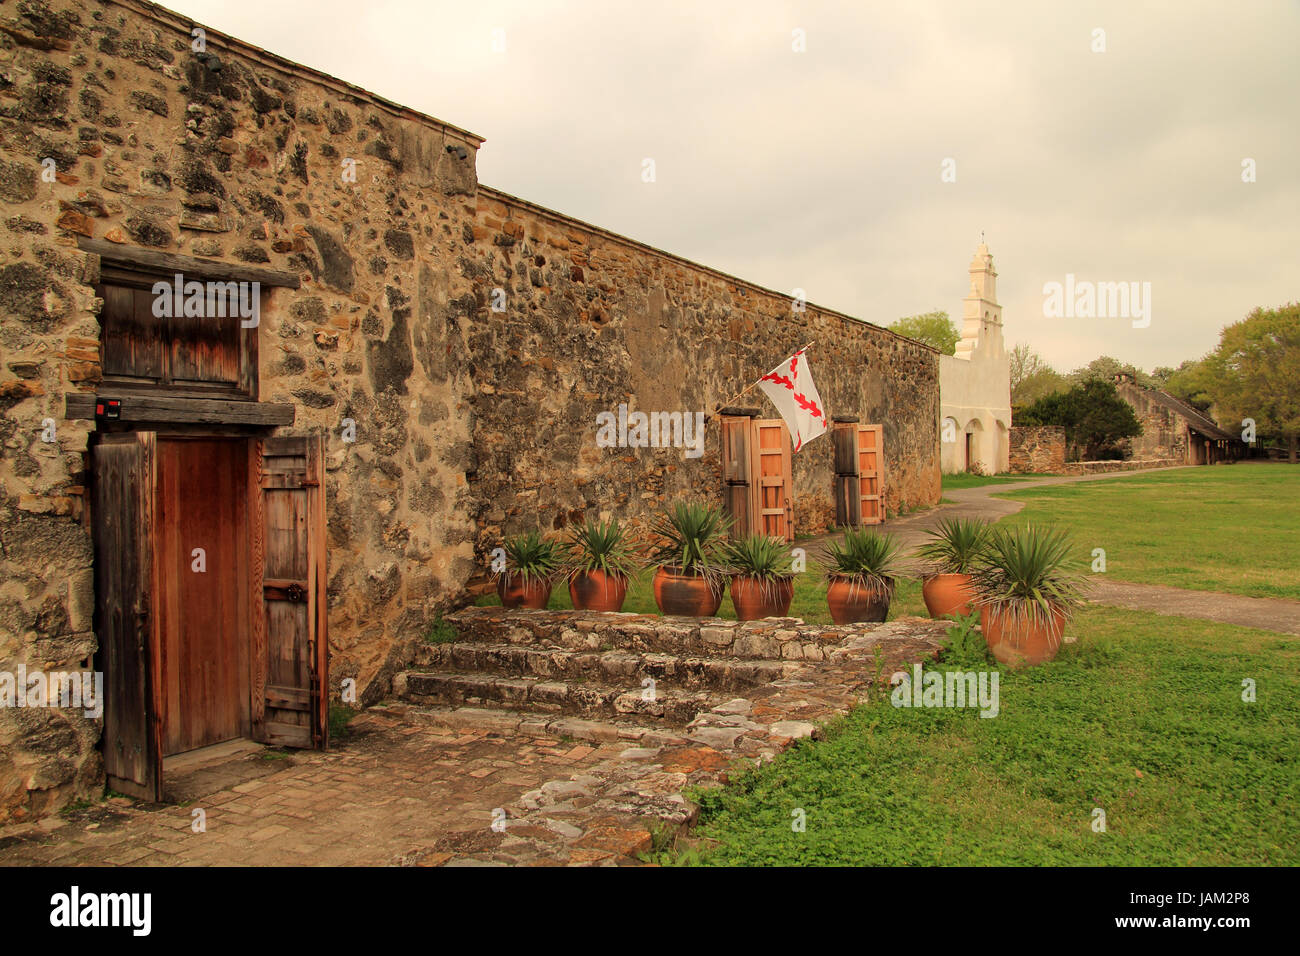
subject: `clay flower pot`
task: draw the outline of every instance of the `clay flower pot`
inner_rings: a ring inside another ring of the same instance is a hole
[[[882,622],[886,620],[892,595],[891,590],[868,586],[839,575],[830,575],[827,596],[829,610],[834,624],[849,624],[863,622]],[[888,579],[892,587],[892,578]]]
[[[1056,657],[1063,641],[1065,614],[1055,609],[1050,616],[1038,615],[1032,618],[1023,613],[1018,614],[1007,610],[991,610],[988,605],[980,606],[982,632],[989,650],[998,661],[1011,667],[1032,666],[1052,660]]]
[[[715,588],[704,575],[689,573],[680,573],[662,565],[656,573],[653,582],[655,600],[661,612],[666,615],[693,617],[710,617],[715,616],[721,603],[724,587]]]
[[[553,587],[548,579],[526,578],[518,574],[500,574],[497,579],[497,590],[503,606],[509,608],[544,609],[547,605]]]
[[[970,613],[976,597],[976,593],[971,582],[971,576],[967,574],[943,573],[926,577],[923,584],[923,598],[931,618],[940,618],[950,615],[966,615]]]
[[[569,583],[569,592],[574,608],[580,610],[615,612],[620,611],[625,600],[628,587],[628,579],[620,575],[611,574],[598,570],[580,572],[571,577]]]
[[[738,621],[758,620],[769,617],[787,617],[793,594],[793,578],[766,579],[735,575],[731,581],[731,597]]]

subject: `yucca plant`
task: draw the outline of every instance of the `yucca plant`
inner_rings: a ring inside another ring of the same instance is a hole
[[[537,531],[530,531],[508,539],[503,544],[506,560],[506,569],[497,576],[518,577],[527,585],[551,581],[559,570],[561,562],[561,550],[558,542],[544,537]]]
[[[567,552],[563,566],[565,575],[570,578],[579,574],[597,572],[629,579],[635,576],[640,566],[637,550],[629,538],[626,527],[616,520],[596,521],[590,519],[582,524],[570,527],[566,543]]]
[[[730,572],[752,578],[766,580],[778,580],[792,577],[790,552],[785,542],[779,538],[758,534],[753,534],[728,544],[725,548],[725,559]]]
[[[996,613],[1019,619],[1052,621],[1057,613],[1066,617],[1081,605],[1089,585],[1080,568],[1071,558],[1071,540],[1065,530],[1029,524],[1019,528],[995,528],[988,535],[985,548],[971,570],[972,579],[982,605]]]
[[[858,586],[892,593],[893,579],[902,571],[899,558],[901,546],[894,535],[873,530],[844,528],[842,540],[829,542],[821,554],[821,562],[825,567],[828,576],[848,579]]]
[[[931,538],[916,551],[926,562],[926,572],[930,574],[969,574],[984,550],[990,531],[990,525],[983,520],[952,517],[941,519],[935,528],[925,532]]]
[[[699,575],[712,579],[722,578],[726,571],[726,559],[723,538],[732,523],[718,505],[693,501],[678,501],[658,517],[652,527],[652,532],[664,542],[654,549],[650,556],[650,563],[668,568],[678,573]]]

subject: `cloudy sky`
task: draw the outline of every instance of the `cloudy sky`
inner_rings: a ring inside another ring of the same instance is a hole
[[[477,162],[481,182],[779,291],[803,288],[811,301],[881,324],[935,308],[959,316],[971,256],[982,230],[995,258],[1008,343],[1026,342],[1064,372],[1106,353],[1149,369],[1202,355],[1216,344],[1219,330],[1254,308],[1300,300],[1300,6],[1297,2],[1044,3],[1038,2],[728,3],[693,0],[451,3],[387,0],[167,0],[166,5],[212,27],[487,137]],[[1076,281],[1151,283],[1151,322],[1145,329],[1124,318],[1051,318],[1044,316],[1044,283]],[[654,159],[656,182],[641,181],[645,158]],[[941,180],[946,159],[954,160],[955,182]],[[1255,183],[1242,182],[1246,159],[1254,161]],[[495,30],[504,31],[504,52],[492,50]]]

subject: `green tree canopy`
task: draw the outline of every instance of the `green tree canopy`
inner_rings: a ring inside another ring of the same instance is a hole
[[[1056,425],[1064,428],[1072,456],[1092,460],[1119,455],[1119,441],[1141,434],[1142,429],[1131,406],[1119,396],[1113,383],[1095,377],[1076,385],[1067,391],[1043,397],[1013,417],[1016,425]]]
[[[1075,385],[1091,380],[1100,380],[1113,382],[1115,375],[1122,372],[1131,375],[1137,383],[1149,387],[1159,387],[1157,380],[1141,369],[1129,363],[1125,363],[1109,356],[1100,356],[1087,365],[1072,372],[1068,377],[1069,383]]]
[[[888,326],[890,330],[925,343],[948,355],[955,354],[957,344],[960,339],[960,333],[949,317],[948,312],[940,310],[918,315],[901,318]]]
[[[1259,436],[1278,436],[1288,443],[1290,461],[1296,462],[1300,433],[1300,303],[1291,303],[1279,308],[1267,310],[1257,308],[1244,319],[1225,328],[1218,347],[1204,359],[1204,388],[1222,421],[1234,424],[1245,419],[1254,419]]]

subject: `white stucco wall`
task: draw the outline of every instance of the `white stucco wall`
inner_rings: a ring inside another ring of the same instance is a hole
[[[986,245],[980,244],[970,265],[971,289],[963,303],[962,336],[955,356],[940,356],[940,412],[941,466],[944,473],[978,470],[988,473],[1005,472],[1009,467],[1009,431],[1011,424],[1010,389],[1010,361],[1002,337],[1001,307],[996,300],[996,273]]]

